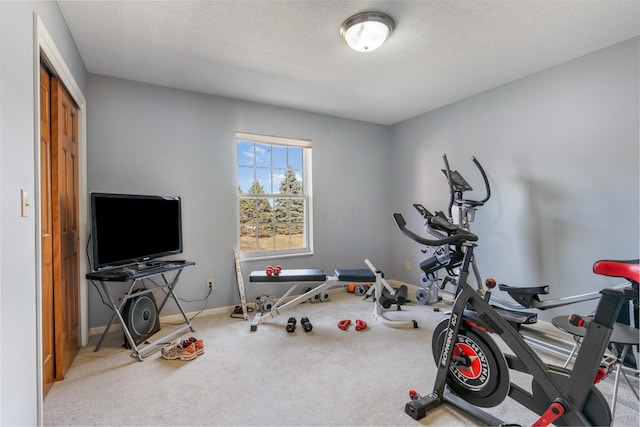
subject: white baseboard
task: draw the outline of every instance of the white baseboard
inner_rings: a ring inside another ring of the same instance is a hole
[[[235,307],[240,304],[237,304],[233,306],[229,306],[213,308],[205,310],[199,313],[199,311],[187,312],[186,314],[189,319],[193,319],[193,316],[203,317],[224,314],[228,314],[232,313]],[[160,316],[160,324],[181,323],[185,321],[181,314],[176,314],[172,315]],[[90,336],[99,335],[103,334],[106,328],[106,324],[102,326],[94,327],[90,328],[89,333]],[[344,286],[337,286],[330,289],[329,292],[333,293],[338,292],[344,292]],[[299,296],[300,295],[294,295],[286,298],[283,302],[287,302]],[[255,309],[255,301],[247,302],[248,307]],[[112,327],[118,327],[119,325],[116,321]],[[113,331],[118,329],[112,329]]]
[[[223,314],[228,314],[232,312],[235,306],[230,306],[226,307],[221,307],[208,309],[203,311],[198,314],[198,311],[190,312],[186,313],[187,317],[191,319],[194,316],[202,317]],[[179,323],[184,322],[184,317],[180,314],[176,314],[174,315],[160,316],[160,323]],[[106,325],[101,326],[90,328],[90,336],[103,334],[106,328]],[[247,305],[253,307],[253,303]],[[116,321],[115,327],[119,326]]]

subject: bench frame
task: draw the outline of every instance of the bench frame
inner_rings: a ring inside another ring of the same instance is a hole
[[[327,278],[323,282],[298,296],[286,302],[285,301],[301,284],[318,283],[318,277],[317,272],[320,270],[315,270],[316,274],[308,276],[315,280],[304,280],[304,275],[296,275],[289,281],[286,280],[286,274],[287,270],[283,270],[280,276],[272,278],[268,277],[264,281],[262,275],[257,275],[258,272],[252,272],[250,281],[254,283],[258,282],[267,283],[287,283],[291,284],[290,288],[273,305],[270,311],[266,312],[257,312],[251,324],[251,331],[256,331],[259,324],[274,318],[285,312],[306,301],[312,300],[322,293],[336,286],[344,286],[348,283],[359,282],[351,276],[349,281],[338,280],[337,276],[324,276]],[[383,277],[383,273],[375,268],[375,266],[366,258],[364,261],[368,268],[375,276],[375,281],[365,295],[365,299],[373,295],[374,290],[376,295],[381,295],[384,287],[394,296],[395,290]],[[382,307],[376,300],[374,303],[374,318],[387,326],[399,328],[418,328],[416,320],[391,320],[384,317]],[[358,283],[372,283],[369,278]]]

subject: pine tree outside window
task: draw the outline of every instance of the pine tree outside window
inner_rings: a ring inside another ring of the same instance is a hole
[[[237,149],[238,189],[239,247],[242,258],[250,258],[271,257],[283,255],[308,254],[312,252],[311,213],[311,167],[311,142],[307,140],[299,140],[237,132],[236,137]]]

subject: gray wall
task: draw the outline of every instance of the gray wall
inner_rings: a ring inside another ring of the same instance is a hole
[[[34,425],[38,423],[37,412],[38,405],[36,367],[39,362],[36,347],[39,339],[36,322],[36,235],[37,203],[35,199],[35,172],[34,92],[34,12],[38,13],[82,91],[86,94],[86,76],[84,66],[64,21],[55,2],[0,2],[0,237],[0,425]],[[32,211],[29,217],[20,217],[20,189],[27,189],[31,193]]]
[[[392,186],[391,203],[395,210],[403,213],[411,229],[423,232],[423,222],[411,203],[419,202],[431,210],[446,210],[449,199],[447,184],[438,171],[444,166],[441,157],[446,152],[452,168],[460,171],[476,190],[466,198],[483,197],[483,182],[470,157],[477,156],[487,172],[493,191],[492,198],[478,213],[471,229],[480,236],[476,257],[483,277],[496,277],[498,282],[527,286],[550,284],[552,298],[589,292],[621,281],[597,277],[592,272],[592,264],[599,259],[631,259],[639,256],[639,39],[635,38],[398,124],[392,128],[391,175]],[[392,277],[415,282],[420,272],[417,264],[422,258],[415,243],[396,231],[392,238]],[[568,307],[540,314],[544,318],[567,313]],[[404,270],[405,260],[412,260],[412,271]],[[588,312],[594,305],[584,304],[579,308]]]
[[[88,191],[100,191],[151,194],[180,195],[183,201],[183,235],[185,251],[180,257],[197,262],[195,266],[184,270],[178,290],[179,297],[189,301],[205,297],[205,280],[210,277],[215,278],[215,290],[208,300],[207,308],[229,306],[239,303],[232,251],[237,247],[236,180],[236,155],[235,132],[239,131],[313,140],[314,255],[282,259],[276,262],[287,268],[321,267],[331,274],[335,268],[367,268],[363,261],[366,257],[384,269],[391,255],[388,241],[393,230],[389,226],[389,184],[387,166],[390,132],[388,127],[324,116],[99,76],[92,74],[89,79],[88,140]],[[110,312],[101,302],[95,289],[90,288],[90,327],[104,325]],[[246,292],[249,300],[261,295],[284,293],[283,287],[247,285]],[[274,260],[244,262],[243,268],[246,278],[251,270],[262,270]],[[196,302],[184,304],[187,311],[197,311],[205,305]],[[165,314],[178,312],[170,303]]]

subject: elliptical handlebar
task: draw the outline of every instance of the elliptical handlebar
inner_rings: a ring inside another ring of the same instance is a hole
[[[445,165],[445,169],[447,181],[449,186],[450,194],[450,200],[448,206],[448,218],[453,219],[452,211],[452,207],[454,203],[455,199],[455,192],[453,186],[453,180],[452,180],[450,167],[448,162],[446,154],[443,154],[443,161]]]
[[[418,243],[427,246],[431,246],[435,247],[455,243],[461,243],[473,241],[477,241],[478,237],[474,234],[465,230],[458,228],[455,233],[444,238],[440,239],[427,239],[418,235],[410,230],[406,228],[406,222],[401,213],[394,213],[393,216],[396,223],[400,229],[405,235]]]
[[[482,166],[474,155],[471,159],[481,173],[485,185],[486,195],[482,200],[464,199],[455,200],[456,191],[454,188],[452,177],[452,173],[448,162],[446,154],[443,154],[443,161],[445,165],[445,171],[447,180],[449,185],[450,195],[450,199],[448,209],[449,218],[453,218],[452,212],[452,208],[455,203],[468,205],[472,207],[482,206],[486,202],[488,201],[491,195],[491,191],[488,178]],[[460,197],[462,196],[462,192],[460,192]]]
[[[488,178],[483,168],[475,156],[474,157],[473,155],[472,160],[479,170],[480,171],[484,181],[485,185],[486,193],[486,197],[480,201],[478,202],[482,204],[483,204],[487,201],[488,201],[491,195],[491,192],[489,183]]]

